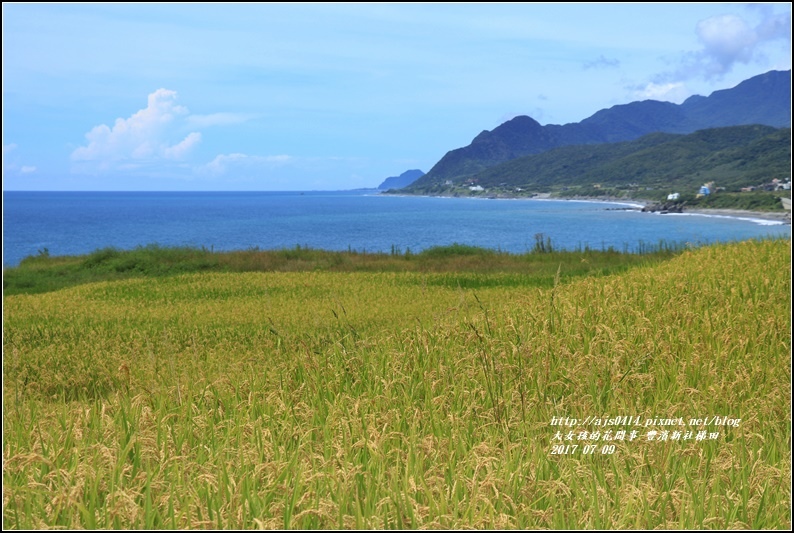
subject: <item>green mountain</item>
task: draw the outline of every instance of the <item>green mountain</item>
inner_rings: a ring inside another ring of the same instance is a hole
[[[411,190],[418,193],[439,193],[445,187],[449,190],[463,186],[472,181],[486,189],[513,190],[517,188],[538,192],[546,192],[572,186],[593,186],[627,188],[680,189],[693,192],[705,182],[713,181],[728,191],[738,191],[741,187],[768,182],[775,178],[784,179],[790,177],[791,146],[791,128],[776,129],[768,126],[752,125],[707,129],[688,134],[653,133],[632,141],[606,144],[569,146],[549,150],[540,154],[522,157],[489,168],[472,176],[454,181],[452,187],[433,184],[423,187],[415,183]]]
[[[399,189],[410,185],[425,174],[424,172],[418,169],[406,171],[399,175],[387,178],[377,187],[380,190]]]
[[[684,134],[703,129],[737,125],[761,124],[776,127],[790,127],[791,111],[791,71],[772,71],[745,81],[733,88],[714,92],[709,97],[693,96],[680,105],[650,100],[625,104],[602,110],[578,123],[543,126],[528,116],[519,116],[490,131],[484,131],[477,135],[468,146],[449,151],[429,172],[408,188],[408,192],[472,176],[488,168],[520,157],[537,154],[563,146],[613,143],[633,140],[650,133],[659,132]]]

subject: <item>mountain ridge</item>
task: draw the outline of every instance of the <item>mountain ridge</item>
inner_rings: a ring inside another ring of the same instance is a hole
[[[714,181],[728,191],[739,191],[741,187],[768,182],[775,178],[784,181],[790,176],[791,142],[791,129],[759,125],[744,125],[699,130],[690,134],[654,133],[629,141],[583,145],[567,145],[537,154],[521,157],[489,168],[471,177],[470,181],[491,191],[521,190],[525,191],[548,192],[568,187],[613,188],[646,192],[649,186],[656,191],[665,191],[669,188],[694,191],[704,182]],[[468,192],[465,186],[457,189]]]
[[[708,128],[757,124],[778,128],[791,126],[791,70],[785,71],[771,71],[745,80],[732,88],[715,91],[708,96],[693,95],[681,104],[651,100],[636,101],[600,110],[579,122],[562,125],[540,125],[536,120],[524,115],[513,118],[490,131],[484,130],[475,137],[469,145],[448,151],[426,174],[412,184],[408,189],[419,188],[455,180],[460,181],[492,167],[520,157],[538,154],[562,146],[610,143],[629,141],[654,132],[685,134]]]
[[[387,177],[376,189],[382,190],[397,189],[406,187],[410,185],[426,174],[418,169],[412,169],[404,172],[398,176]]]

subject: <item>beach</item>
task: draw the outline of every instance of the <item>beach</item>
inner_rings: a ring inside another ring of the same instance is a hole
[[[751,219],[755,219],[780,222],[787,224],[791,224],[791,211],[758,211],[734,209],[700,208],[691,208],[684,206],[682,214],[699,215],[720,216],[736,218]],[[551,197],[549,194],[542,197],[538,196],[539,199],[570,200],[588,201],[621,204],[633,206],[640,208],[647,205],[651,205],[656,203],[648,200],[626,198],[604,197],[581,197],[561,198]]]
[[[689,209],[685,207],[683,213],[704,215],[723,216],[741,218],[750,218],[781,222],[791,224],[791,211],[777,212],[728,209]]]

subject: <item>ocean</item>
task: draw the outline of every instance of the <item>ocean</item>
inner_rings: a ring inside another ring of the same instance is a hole
[[[521,199],[488,199],[421,197],[382,195],[372,191],[312,192],[3,192],[3,265],[16,266],[24,257],[46,252],[52,255],[80,255],[105,247],[129,249],[150,244],[203,247],[219,251],[256,248],[271,249],[306,247],[330,250],[355,250],[361,252],[419,251],[433,246],[457,243],[521,253],[532,250],[539,234],[557,249],[593,248],[635,252],[643,244],[652,246],[662,241],[695,245],[773,236],[790,236],[791,226],[769,221],[698,215],[649,214],[625,209],[627,205],[580,201]]]

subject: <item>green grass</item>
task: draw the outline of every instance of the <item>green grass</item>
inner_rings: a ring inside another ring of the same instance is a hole
[[[533,253],[516,254],[459,244],[433,247],[418,253],[393,249],[391,253],[334,252],[301,247],[268,251],[256,249],[227,252],[215,252],[205,248],[146,246],[128,250],[105,248],[84,256],[51,256],[46,251],[23,259],[17,267],[4,269],[3,286],[5,295],[42,293],[86,283],[146,277],[159,277],[202,272],[288,272],[292,271],[377,272],[435,272],[464,273],[462,279],[468,279],[470,273],[486,274],[499,272],[512,273],[520,277],[520,283],[548,285],[559,266],[565,278],[597,273],[604,274],[624,270],[632,266],[665,260],[682,251],[685,246],[661,242],[655,245],[640,244],[636,254],[618,253],[612,249],[598,251],[589,249],[567,252],[555,252],[550,241],[540,236]]]
[[[385,257],[348,266],[243,272],[202,271],[87,283],[45,293],[4,295],[3,378],[3,526],[8,529],[81,528],[295,528],[734,529],[789,529],[791,513],[790,240],[765,240],[680,251],[665,260],[624,265],[615,272],[564,276],[565,263],[553,253],[535,254],[552,282],[540,285],[504,266],[489,270],[485,264],[513,261],[529,269],[532,260],[493,253],[454,254],[450,264],[469,264],[469,270],[445,270],[429,258]],[[718,431],[718,439],[648,441],[641,426],[641,438],[613,442],[613,453],[598,440],[596,453],[552,454],[556,442],[552,417],[621,416],[648,418],[729,416],[742,421],[735,427],[691,426],[683,429]],[[329,258],[316,251],[294,250],[291,261],[322,262]],[[454,277],[481,280],[475,287],[453,282]]]

